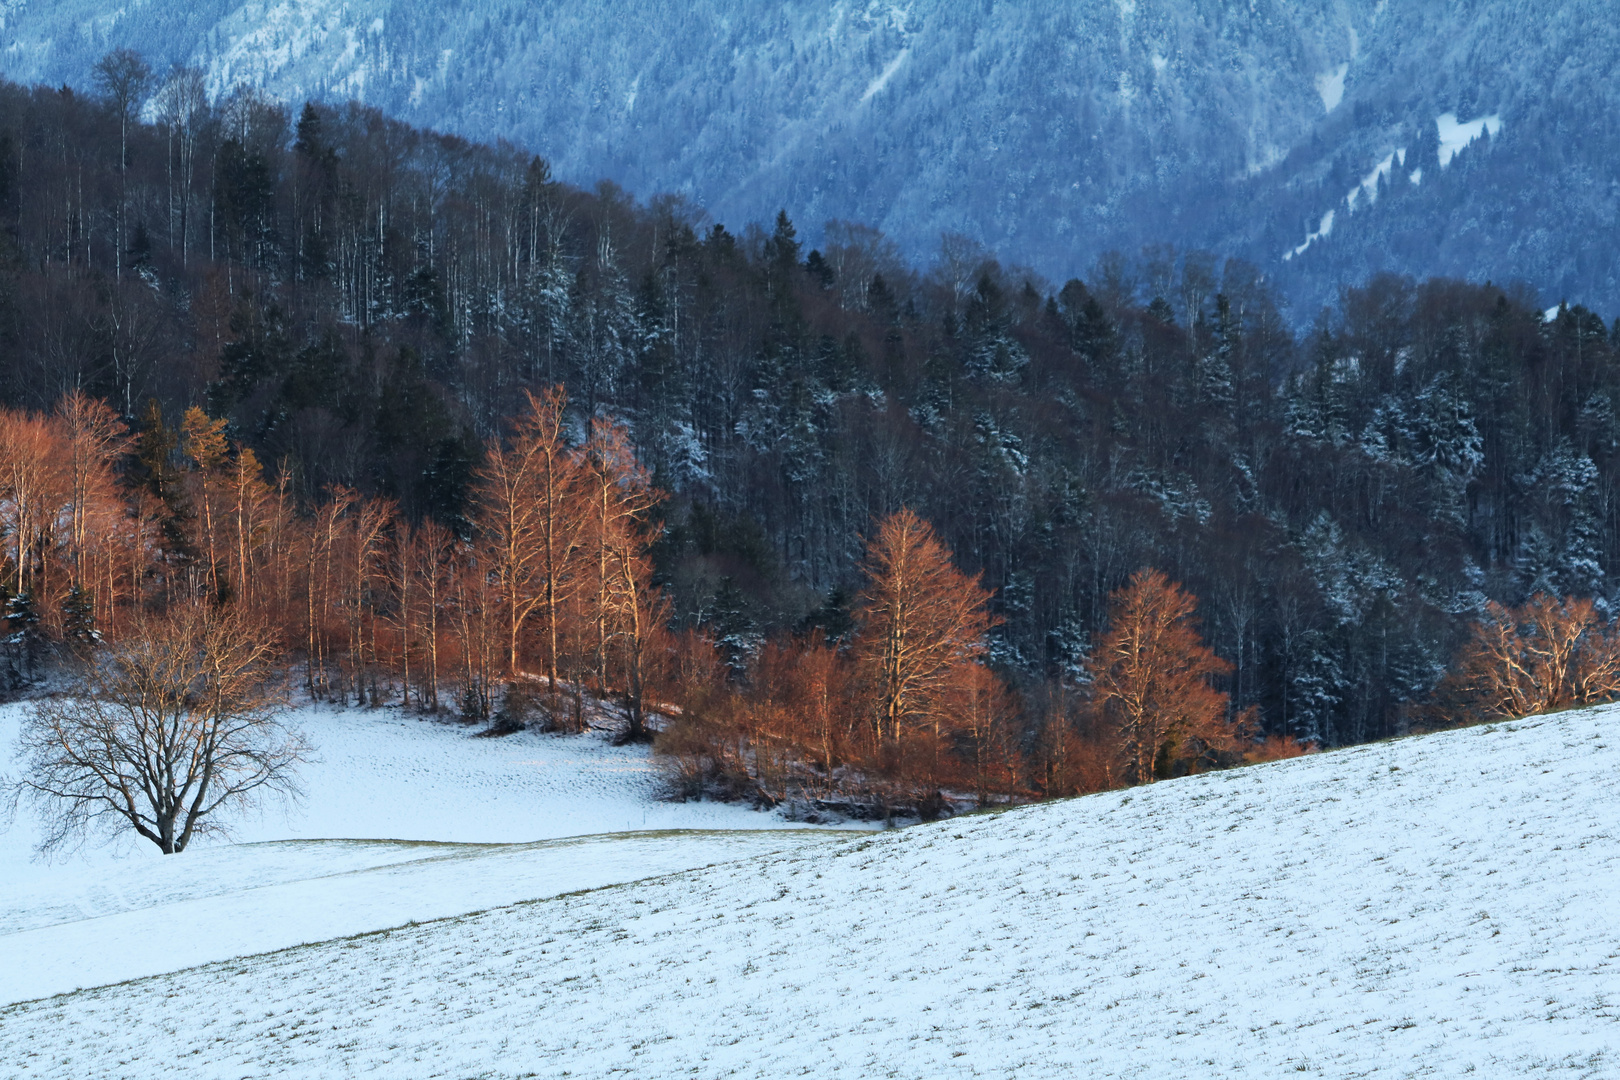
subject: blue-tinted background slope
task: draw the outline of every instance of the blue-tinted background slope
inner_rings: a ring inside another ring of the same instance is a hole
[[[1346,284],[1379,270],[1528,281],[1551,303],[1563,298],[1620,311],[1620,126],[1620,31],[1612,3],[1384,0],[1228,3],[1209,0],[852,3],[631,0],[340,0],[133,0],[127,3],[25,0],[0,8],[0,72],[17,80],[84,85],[92,62],[112,46],[136,47],[154,62],[202,65],[217,92],[245,81],[287,98],[361,99],[405,120],[481,138],[506,138],[548,157],[561,177],[584,184],[608,177],[639,195],[680,191],[729,224],[768,218],[783,206],[811,235],[831,217],[875,223],[916,256],[928,256],[944,231],[959,232],[1056,279],[1087,272],[1100,252],[1165,241],[1250,258],[1280,284],[1302,319]],[[1493,118],[1488,134],[1452,155],[1437,117],[1462,126]],[[1331,228],[1289,259],[1321,227],[1332,210]]]

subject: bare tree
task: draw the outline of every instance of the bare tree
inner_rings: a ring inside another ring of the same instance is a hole
[[[205,77],[199,69],[176,65],[171,71],[159,94],[157,106],[159,120],[167,132],[169,144],[167,171],[169,188],[168,209],[169,246],[180,250],[182,265],[186,265],[192,233],[191,203],[197,141],[208,110]]]
[[[81,839],[94,829],[119,832],[128,827],[169,854],[183,851],[196,835],[224,832],[223,814],[248,807],[264,794],[299,795],[295,772],[310,750],[300,736],[279,723],[281,697],[267,628],[232,613],[190,602],[149,620],[120,642],[87,660],[78,691],[40,701],[23,724],[19,747],[27,768],[15,792],[35,805],[47,827],[41,850],[50,850]]]
[[[568,444],[564,414],[567,398],[561,385],[536,394],[526,393],[527,411],[515,421],[509,441],[490,440],[473,496],[490,566],[499,583],[503,609],[505,669],[514,677],[523,673],[522,636],[525,625],[536,613],[543,621],[546,672],[553,695],[557,685],[561,612],[581,585],[577,571],[586,516],[580,503],[588,488],[580,456]]]
[[[987,634],[1000,621],[988,612],[990,596],[977,575],[970,577],[956,568],[951,554],[930,525],[906,507],[882,520],[874,537],[868,541],[864,569],[870,583],[862,596],[863,606],[855,649],[872,694],[872,718],[879,743],[899,741],[906,728],[939,728],[946,711],[945,704],[965,667],[984,661]]]
[[[1109,599],[1109,626],[1089,664],[1095,705],[1107,724],[1118,732],[1126,775],[1137,784],[1172,774],[1177,766],[1194,769],[1206,755],[1235,750],[1250,717],[1228,720],[1228,696],[1214,688],[1210,681],[1229,672],[1231,666],[1203,644],[1195,620],[1196,598],[1155,569],[1142,569]]]
[[[1591,598],[1556,598],[1540,592],[1515,609],[1488,602],[1483,618],[1474,624],[1470,638],[1439,687],[1433,714],[1441,722],[1519,717],[1573,706],[1610,701],[1620,695],[1620,634],[1603,624]]]
[[[97,63],[94,70],[96,82],[117,115],[120,127],[119,171],[120,187],[115,254],[115,278],[121,277],[124,252],[125,220],[127,201],[128,133],[146,100],[151,85],[151,69],[138,52],[122,48],[110,52]]]

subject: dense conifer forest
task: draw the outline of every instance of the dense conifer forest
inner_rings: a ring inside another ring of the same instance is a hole
[[[311,612],[288,621],[287,647],[310,667],[309,690],[379,701],[403,660],[406,700],[425,705],[413,610],[465,619],[474,602],[411,608],[409,559],[494,543],[497,486],[512,447],[541,445],[547,415],[577,472],[620,501],[596,515],[596,654],[577,654],[572,684],[619,689],[638,724],[646,642],[676,658],[654,664],[673,685],[715,680],[759,701],[787,650],[860,658],[869,649],[886,535],[911,511],[962,590],[985,590],[978,641],[959,657],[995,673],[994,685],[951,685],[1000,719],[992,741],[966,721],[951,743],[979,754],[969,782],[1002,790],[1073,790],[1114,780],[1052,779],[1066,730],[1084,733],[1119,611],[1152,568],[1163,597],[1192,597],[1185,623],[1226,726],[1204,748],[1233,756],[1233,733],[1329,747],[1383,737],[1416,725],[1488,602],[1515,606],[1538,594],[1592,599],[1606,621],[1620,539],[1620,328],[1577,306],[1547,317],[1528,288],[1383,275],[1347,288],[1333,310],[1288,313],[1254,267],[1171,245],[1104,257],[1080,279],[1054,283],[951,234],[927,267],[909,265],[879,232],[854,222],[829,223],[823,247],[805,251],[787,209],[772,224],[720,223],[677,195],[639,201],[608,183],[587,191],[555,182],[542,159],[408,127],[362,107],[287,109],[246,89],[211,102],[196,71],[156,78],[129,54],[102,63],[98,94],[0,85],[0,394],[13,435],[51,413],[59,446],[104,453],[143,566],[49,570],[52,549],[78,559],[90,521],[37,518],[9,491],[5,573],[14,677],[27,677],[33,637],[87,640],[175,580],[219,598],[250,595],[248,546],[273,542],[244,524],[229,555],[209,515],[247,489],[307,539],[265,559],[263,604],[292,610],[300,587]],[[524,667],[510,565],[483,562],[486,630],[459,632],[451,672],[479,718],[499,712],[498,684]],[[343,529],[357,568],[335,583],[330,621],[313,615],[320,530],[328,574]],[[609,610],[658,625],[609,632]],[[980,750],[994,741],[1003,763],[989,779]],[[555,677],[563,646],[533,647]]]

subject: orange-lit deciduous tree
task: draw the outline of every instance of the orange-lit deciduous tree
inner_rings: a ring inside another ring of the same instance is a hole
[[[453,584],[454,568],[460,544],[450,530],[437,522],[428,520],[412,531],[406,572],[415,581],[414,596],[418,599],[423,650],[423,681],[418,696],[420,704],[434,711],[439,709],[440,667],[439,637],[442,614]]]
[[[119,570],[125,560],[119,556],[120,543],[130,543],[133,537],[112,465],[129,451],[132,443],[125,425],[106,403],[74,389],[59,401],[55,414],[65,442],[69,506],[66,538],[71,588],[79,593],[78,602],[85,607],[79,618],[87,619],[90,627],[111,616],[115,605]]]
[[[1488,603],[1483,618],[1473,625],[1470,637],[1440,688],[1440,710],[1478,720],[1529,715],[1569,706],[1611,700],[1620,695],[1620,635],[1602,625],[1592,599],[1536,595],[1519,607],[1507,608],[1494,602]]]
[[[619,677],[628,723],[628,738],[639,740],[647,736],[643,701],[647,666],[647,649],[665,616],[663,601],[652,584],[651,546],[661,527],[650,519],[662,496],[652,485],[648,472],[636,458],[626,430],[619,423],[593,418],[584,460],[584,541],[588,555],[586,570],[594,622],[594,665],[599,695],[605,695],[611,683],[610,666]]]
[[[1126,779],[1139,783],[1170,774],[1178,763],[1194,764],[1205,754],[1236,748],[1239,728],[1227,720],[1228,698],[1210,683],[1231,668],[1202,642],[1195,619],[1196,599],[1156,569],[1143,569],[1110,598],[1108,628],[1090,661],[1095,707],[1117,733]]]
[[[1008,792],[1017,783],[1019,756],[1014,740],[1014,723],[1017,717],[1016,703],[1001,680],[984,665],[972,664],[963,669],[956,685],[952,713],[954,734],[963,739],[969,774],[977,803],[982,807],[989,805],[991,792]]]
[[[236,585],[226,573],[223,577],[221,563],[228,546],[223,535],[227,494],[226,472],[229,461],[229,446],[224,434],[226,420],[210,418],[200,407],[190,407],[183,415],[181,425],[181,449],[192,465],[185,478],[186,493],[192,514],[192,545],[202,563],[201,572],[212,595],[223,600]]]
[[[122,513],[122,504],[112,466],[130,449],[131,440],[125,425],[106,403],[75,390],[62,397],[56,409],[68,453],[70,512],[68,539],[75,584],[85,584],[94,576],[89,564],[90,554],[98,545],[98,535],[107,536]]]
[[[56,525],[62,508],[69,502],[71,481],[64,463],[72,457],[64,446],[59,426],[43,415],[0,409],[0,530],[6,537],[15,593],[31,593],[36,601],[50,600]]]
[[[928,523],[906,507],[882,520],[867,544],[863,568],[869,582],[862,596],[855,652],[868,688],[872,726],[878,741],[894,743],[908,727],[937,728],[949,711],[951,694],[965,667],[981,663],[987,654],[986,636],[997,621],[988,610],[990,595],[977,575],[970,577],[955,567],[951,554]]]
[[[239,447],[222,469],[219,480],[226,523],[228,576],[235,594],[246,607],[263,611],[270,599],[261,577],[273,573],[276,557],[286,546],[289,523],[287,509],[265,478],[263,468],[254,452],[248,447]]]
[[[537,395],[526,394],[527,411],[515,421],[507,440],[490,440],[474,489],[475,513],[491,569],[498,579],[504,626],[503,652],[507,671],[514,676],[523,671],[522,640],[524,626],[535,613],[540,615],[547,672],[555,688],[561,614],[577,583],[576,560],[586,516],[580,503],[584,496],[581,455],[568,444],[564,423],[565,393],[559,385]]]

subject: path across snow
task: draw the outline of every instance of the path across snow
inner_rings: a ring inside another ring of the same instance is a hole
[[[17,1076],[758,1077],[814,1077],[1573,1076],[1620,1076],[1620,715],[1610,708],[1427,736],[825,844],[0,1009],[0,1056]]]

